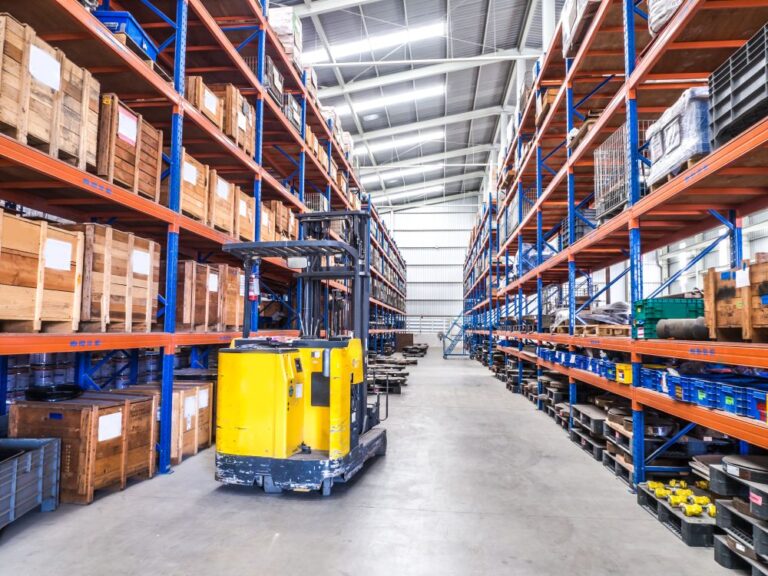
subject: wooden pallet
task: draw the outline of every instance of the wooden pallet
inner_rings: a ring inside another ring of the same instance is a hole
[[[704,154],[699,154],[689,159],[674,170],[660,181],[650,186],[651,192],[654,192],[675,178],[681,173],[689,169],[705,156]]]
[[[631,333],[631,325],[626,325],[594,324],[596,325],[576,325],[574,328],[574,334],[578,336],[618,337],[628,337]]]

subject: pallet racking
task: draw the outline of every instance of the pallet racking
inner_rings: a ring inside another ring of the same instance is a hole
[[[206,365],[210,349],[227,344],[237,332],[176,332],[177,266],[180,255],[203,262],[235,262],[221,251],[223,244],[237,240],[180,213],[181,168],[183,149],[216,170],[255,198],[255,238],[260,238],[261,201],[277,200],[298,213],[306,212],[305,191],[310,189],[324,195],[331,210],[354,209],[363,191],[348,155],[334,136],[332,121],[326,121],[306,85],[307,73],[296,68],[269,24],[267,8],[255,0],[228,0],[212,3],[195,0],[103,0],[101,9],[128,10],[160,49],[156,62],[149,62],[112,33],[77,0],[50,0],[28,3],[0,0],[0,10],[33,27],[39,36],[93,74],[101,83],[102,93],[114,93],[165,134],[164,179],[168,181],[168,206],[163,206],[0,134],[0,171],[3,181],[0,199],[77,222],[100,221],[160,242],[165,266],[165,285],[161,285],[162,331],[147,333],[1,333],[0,343],[0,417],[6,413],[9,356],[21,354],[75,352],[75,382],[91,386],[91,353],[127,353],[132,382],[136,381],[137,350],[161,349],[162,365],[159,472],[167,472],[170,466],[171,406],[175,354],[179,347],[191,347],[192,366]],[[185,98],[185,76],[200,75],[206,82],[236,85],[256,109],[256,143],[254,156],[247,154]],[[363,206],[378,224],[372,232],[372,248],[389,261],[400,281],[396,284],[375,269],[373,282],[389,282],[405,296],[405,263],[372,204]],[[378,323],[370,338],[371,349],[383,347],[404,324],[405,310],[371,298],[371,315]],[[268,56],[284,77],[284,90],[300,101],[302,122],[298,130],[264,87],[265,62]],[[301,305],[291,271],[283,260],[264,259],[252,272],[261,282],[262,290],[274,286]],[[332,175],[330,160],[325,167],[306,142],[307,126],[313,131],[356,193],[347,194]],[[298,335],[291,325],[279,330],[259,330],[259,335]],[[259,302],[251,303],[251,327],[259,327]]]
[[[764,119],[644,196],[641,185],[641,166],[647,162],[639,132],[642,121],[659,117],[687,88],[706,85],[709,75],[768,22],[768,2],[761,0],[684,0],[655,38],[649,33],[644,1],[605,0],[600,3],[574,58],[563,58],[560,25],[536,68],[533,89],[527,101],[520,103],[517,127],[498,181],[497,228],[506,230],[510,206],[516,206],[518,226],[505,238],[498,238],[498,253],[487,255],[488,261],[501,260],[508,270],[481,294],[465,293],[469,345],[476,346],[479,338],[492,342],[494,335],[514,343],[500,348],[518,363],[519,383],[524,362],[563,373],[570,379],[570,398],[575,400],[578,383],[594,386],[631,399],[634,429],[643,428],[644,408],[651,408],[718,431],[761,448],[768,447],[768,426],[763,422],[676,401],[663,394],[634,386],[624,386],[587,371],[548,362],[523,351],[523,342],[614,351],[631,354],[633,381],[638,383],[643,357],[663,357],[757,367],[768,365],[768,347],[749,343],[652,340],[574,335],[576,314],[622,277],[628,275],[632,302],[651,296],[643,288],[642,254],[713,228],[724,227],[726,231],[715,242],[728,238],[733,268],[742,261],[741,219],[768,206],[765,190],[768,120]],[[624,124],[626,128],[628,207],[577,239],[575,225],[594,196],[593,152]],[[569,310],[568,334],[547,334],[541,324],[547,286],[565,286],[564,300]],[[644,482],[647,473],[661,470],[645,462],[642,436],[633,439],[634,483]],[[628,261],[626,269],[596,293],[592,290],[591,273]],[[545,89],[557,92],[546,114],[537,122],[535,100]],[[536,261],[528,272],[519,264],[524,242],[535,245]],[[520,325],[531,307],[531,327],[502,325],[501,318],[516,318]],[[552,239],[563,227],[568,241],[562,250],[552,245]],[[532,189],[536,193],[531,205],[512,201]],[[581,282],[589,289],[586,304],[576,302]],[[690,261],[683,274],[711,249],[711,245]],[[679,272],[653,291],[658,294],[679,276]],[[518,269],[510,269],[510,255],[518,255]],[[542,257],[547,248],[555,253],[549,258]],[[568,136],[579,133],[573,147]]]

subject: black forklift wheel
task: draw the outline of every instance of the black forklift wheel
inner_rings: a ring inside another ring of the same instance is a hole
[[[333,484],[333,480],[331,478],[327,478],[323,480],[321,488],[321,492],[323,496],[330,496],[331,494]]]

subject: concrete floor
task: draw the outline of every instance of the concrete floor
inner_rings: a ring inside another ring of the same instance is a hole
[[[689,549],[638,506],[626,486],[564,437],[563,431],[520,396],[512,395],[478,363],[460,359],[443,361],[436,342],[428,357],[411,370],[411,383],[401,397],[392,398],[388,456],[373,462],[350,486],[335,487],[333,496],[299,495],[268,496],[256,491],[219,486],[213,479],[213,450],[208,450],[173,469],[175,473],[132,485],[122,493],[106,494],[88,507],[66,506],[51,514],[32,513],[7,529],[0,540],[0,574],[18,576],[47,574],[81,576],[160,575],[377,576],[582,575],[586,576],[667,574],[704,576],[729,574],[714,562],[712,549]]]

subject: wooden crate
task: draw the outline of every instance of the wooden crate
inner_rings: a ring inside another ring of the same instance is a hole
[[[276,237],[276,229],[275,225],[276,221],[275,213],[272,209],[272,202],[261,202],[260,219],[260,241],[274,241]]]
[[[212,382],[185,382],[174,382],[174,388],[184,392],[184,407],[183,412],[185,429],[194,431],[185,440],[182,451],[183,456],[194,455],[200,450],[211,446],[214,420],[213,413],[214,386]]]
[[[705,279],[704,298],[706,321],[711,339],[729,341],[749,341],[761,343],[768,343],[768,304],[763,302],[764,294],[768,293],[768,265],[762,254],[758,254],[755,262],[748,264],[743,272],[732,271],[720,272],[713,268],[709,269]]]
[[[107,225],[89,224],[65,226],[66,229],[81,232],[84,237],[83,275],[80,320],[80,331],[121,332],[150,332],[155,321],[160,277],[160,245],[156,242],[138,237],[132,233],[122,232]]]
[[[192,218],[203,222],[207,221],[209,194],[208,186],[209,178],[209,167],[196,160],[183,150],[182,156],[180,208],[182,213]],[[161,187],[161,203],[165,206],[169,206],[169,198],[168,189],[170,178],[163,180]]]
[[[123,389],[106,392],[85,392],[80,398],[84,399],[107,400],[118,400],[123,402],[126,421],[125,426],[126,435],[125,446],[125,463],[126,477],[152,478],[156,470],[156,446],[159,428],[157,419],[159,400],[158,396],[136,393],[131,393],[130,389]]]
[[[207,224],[214,228],[232,235],[234,227],[234,213],[237,193],[236,195],[236,186],[217,174],[217,170],[211,170],[209,174],[209,190],[208,213]]]
[[[253,157],[255,153],[256,123],[255,109],[235,86],[231,84],[210,85],[210,89],[218,96],[223,104],[223,132],[230,137],[237,146],[244,150],[249,157]]]
[[[250,242],[255,240],[255,201],[254,197],[249,195],[236,186],[237,208],[234,217],[234,237],[240,240]]]
[[[220,282],[218,268],[188,260],[179,262],[177,293],[177,329],[188,331],[217,331],[221,328],[219,286]]]
[[[242,268],[232,266],[225,264],[219,264],[220,294],[221,302],[220,306],[222,317],[221,321],[222,329],[227,330],[239,331],[242,327],[243,317],[244,300],[245,280]]]
[[[61,473],[60,496],[62,502],[86,504],[92,502],[95,490],[113,486],[126,487],[126,430],[125,403],[119,399],[97,399],[80,398],[56,403],[18,401],[10,407],[9,436],[34,438],[53,437],[61,439]]]
[[[34,331],[57,332],[77,332],[80,320],[83,261],[83,233],[65,230],[50,225],[44,221],[34,221],[4,213],[0,208],[0,330],[7,332],[27,332]]]
[[[30,26],[20,23],[8,14],[0,14],[0,131],[24,143],[72,163],[81,169],[95,168],[96,160],[100,86],[88,71],[75,65],[59,50],[52,47],[38,37]]]
[[[104,94],[101,98],[101,108],[98,140],[99,144],[97,160],[96,173],[110,182],[118,184],[133,192],[156,202],[160,202],[163,142],[163,133],[152,126],[141,116],[120,102],[116,94]]]
[[[196,422],[187,422],[184,417],[184,407],[186,395],[191,393],[186,390],[175,385],[172,392],[171,425],[171,445],[170,462],[175,465],[181,462],[184,455],[183,446],[186,445],[191,448],[195,444],[197,431]],[[157,383],[149,383],[129,387],[126,390],[133,394],[145,394],[154,397],[159,408],[161,404],[161,386]],[[157,431],[157,441],[159,441],[159,410],[155,425]]]
[[[188,101],[199,110],[220,129],[223,129],[224,117],[224,106],[222,100],[203,82],[203,78],[199,76],[190,76],[185,79],[185,95]]]

